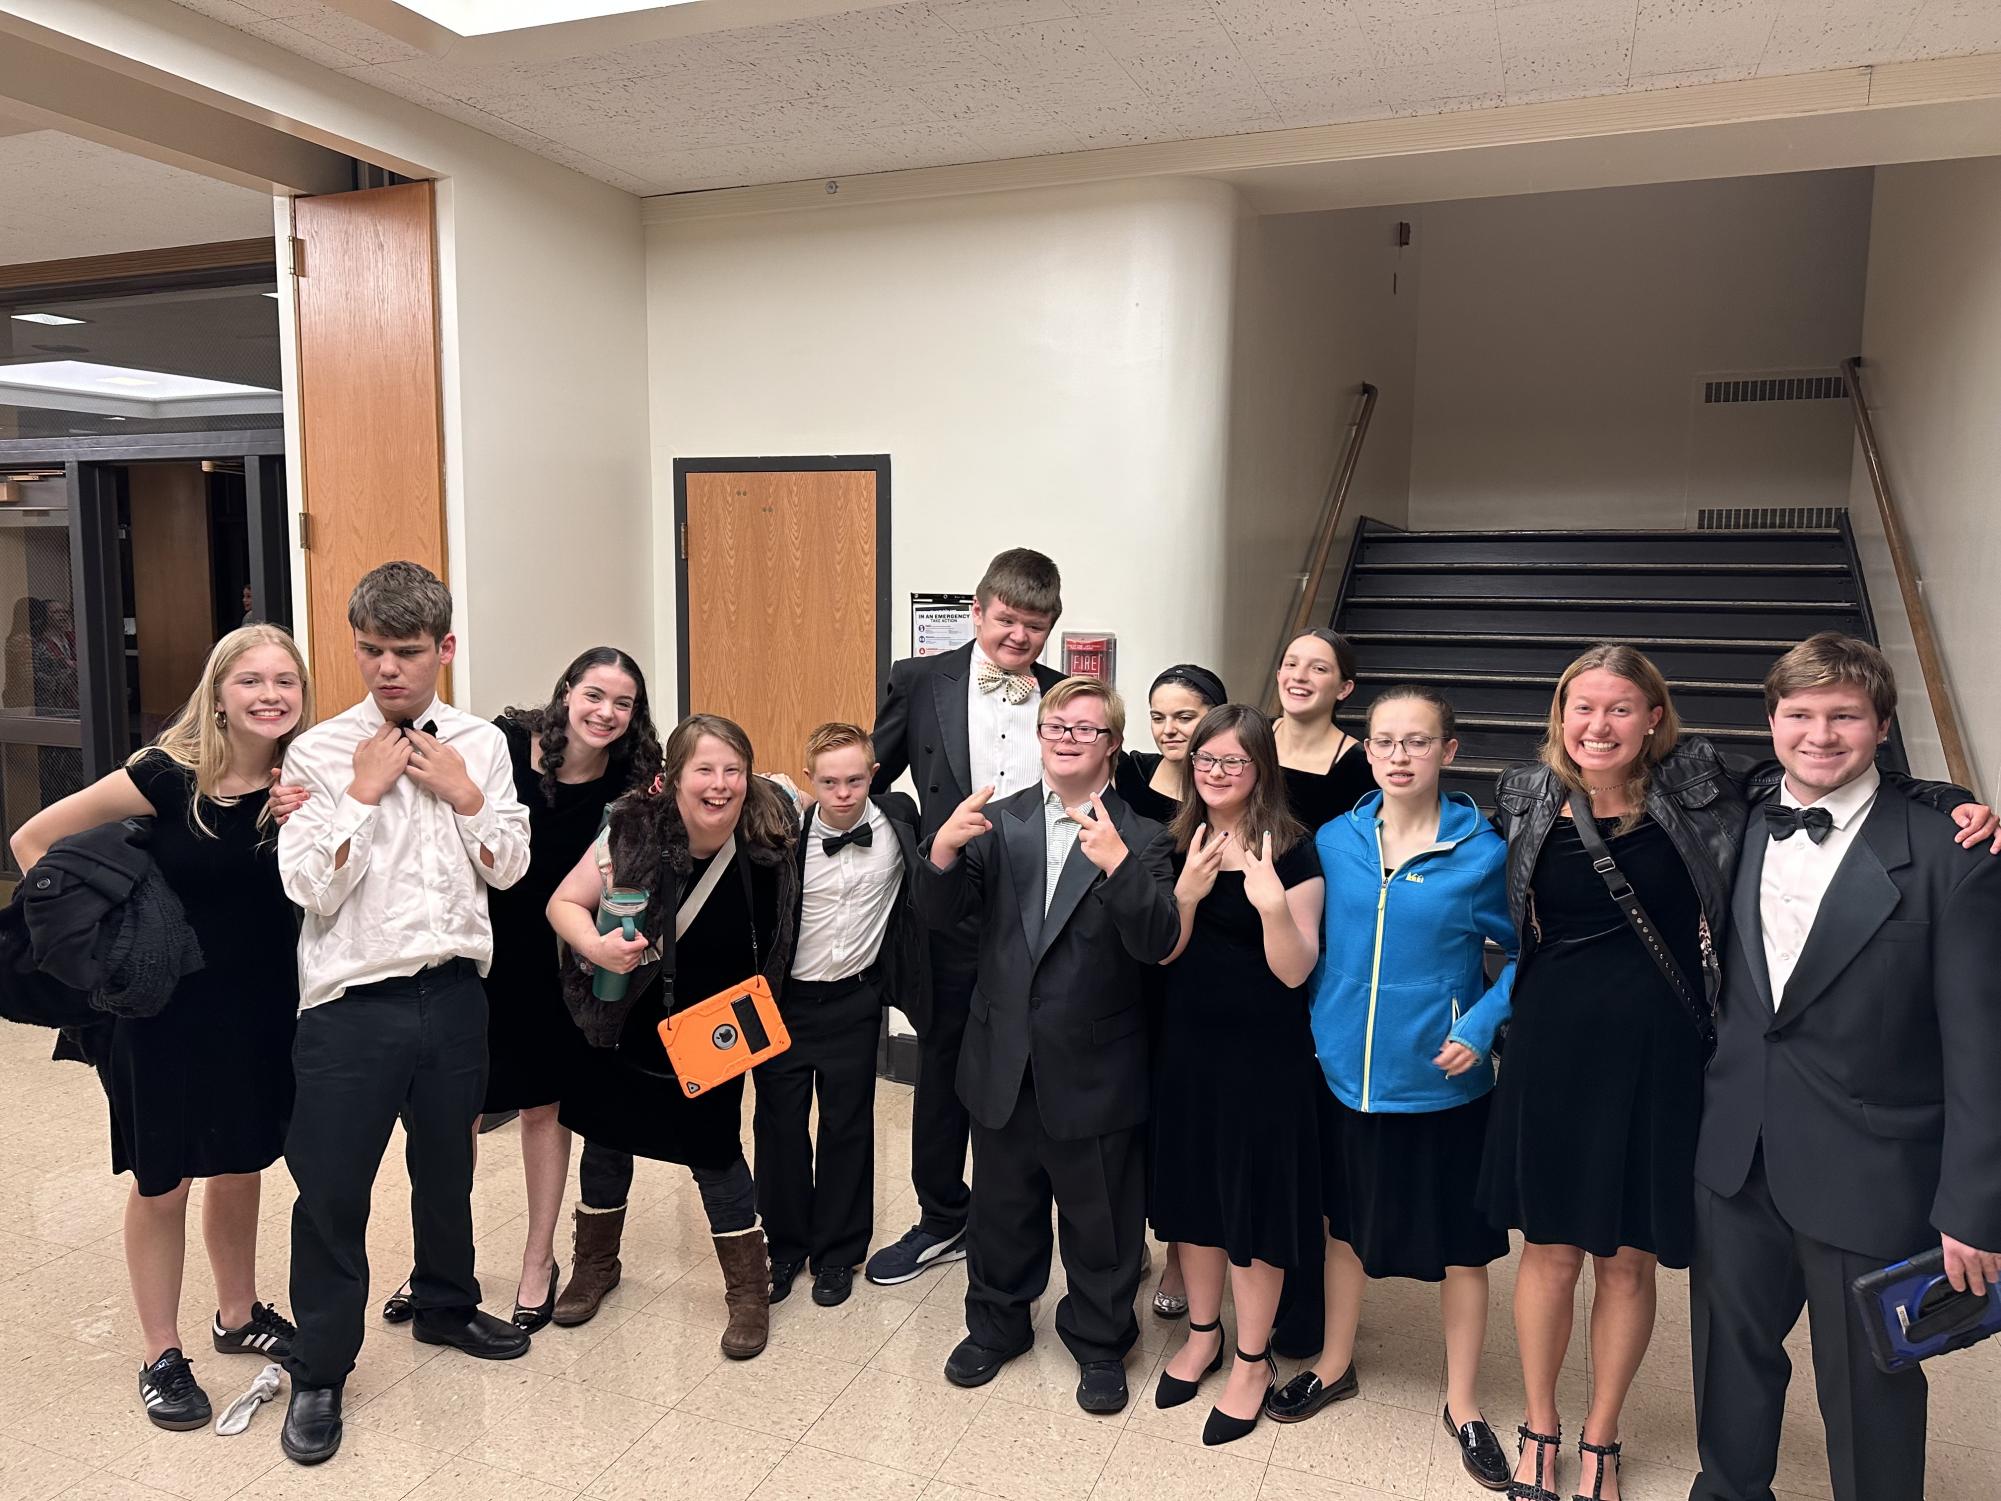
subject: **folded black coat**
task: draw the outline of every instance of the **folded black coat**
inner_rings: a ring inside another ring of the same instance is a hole
[[[119,1017],[151,1017],[164,1008],[182,977],[203,968],[203,956],[178,898],[155,865],[149,851],[152,819],[139,818],[103,825],[57,842],[22,880],[17,890],[34,967],[39,973],[85,994],[94,1010]]]

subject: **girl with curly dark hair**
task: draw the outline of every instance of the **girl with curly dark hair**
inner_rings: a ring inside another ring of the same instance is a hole
[[[650,789],[664,761],[652,719],[644,674],[629,654],[607,645],[586,650],[565,668],[545,705],[507,709],[495,720],[508,742],[517,794],[531,815],[529,872],[514,887],[488,893],[496,948],[486,987],[489,1003],[489,1069],[484,1112],[519,1111],[529,1224],[513,1318],[530,1333],[544,1326],[552,1315],[556,1286],[553,1240],[568,1171],[571,1135],[558,1119],[558,1108],[582,1048],[563,1001],[555,940],[545,917],[546,902],[596,838],[608,806],[621,795]]]

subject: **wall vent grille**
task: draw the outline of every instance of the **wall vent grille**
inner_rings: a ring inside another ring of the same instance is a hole
[[[1697,530],[1823,530],[1836,528],[1845,514],[1845,507],[1764,507],[1760,508],[1702,508],[1698,510]]]
[[[1767,377],[1704,381],[1703,388],[1703,404],[1728,404],[1812,400],[1846,400],[1848,393],[1845,378],[1839,375]]]

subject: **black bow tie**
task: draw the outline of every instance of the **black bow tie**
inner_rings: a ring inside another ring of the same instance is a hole
[[[395,720],[396,728],[406,733],[414,728],[419,729],[425,734],[433,736],[437,735],[437,726],[435,720],[427,720],[420,726],[408,719]]]
[[[1803,828],[1814,845],[1819,846],[1829,838],[1834,828],[1833,816],[1823,807],[1809,807],[1798,809],[1775,802],[1766,805],[1764,812],[1769,835],[1773,840],[1784,841]]]
[[[873,838],[871,825],[865,818],[846,833],[821,837],[825,856],[831,857],[850,845],[866,848],[872,847]]]

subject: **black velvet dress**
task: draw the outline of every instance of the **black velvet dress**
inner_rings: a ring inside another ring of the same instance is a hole
[[[1224,870],[1197,909],[1188,946],[1165,970],[1151,1124],[1150,1211],[1159,1239],[1222,1247],[1237,1266],[1256,1260],[1280,1267],[1318,1264],[1322,1239],[1316,1093],[1322,1087],[1309,1020],[1310,989],[1287,986],[1271,972],[1264,953],[1262,918],[1245,894],[1243,872]],[[1277,873],[1287,890],[1322,874],[1314,842],[1303,838],[1277,860]]]
[[[294,1099],[291,1051],[298,1007],[297,970],[298,912],[280,887],[276,827],[258,828],[268,793],[259,789],[228,806],[204,801],[201,812],[214,837],[197,830],[188,814],[198,794],[193,773],[153,750],[127,768],[134,783],[156,810],[150,854],[180,901],[202,951],[205,967],[181,980],[167,1006],[154,1018],[116,1018],[99,1071],[110,1106],[113,1172],[132,1172],[142,1196],[170,1193],[182,1180],[262,1171],[281,1155]]]
[[[561,1100],[585,1046],[562,998],[557,941],[545,915],[548,901],[597,836],[607,806],[622,789],[621,779],[609,774],[586,783],[557,784],[553,807],[544,795],[541,773],[532,766],[530,731],[503,716],[495,721],[507,740],[517,794],[530,814],[530,859],[527,872],[511,889],[487,891],[494,937],[494,957],[485,985],[489,1006],[489,1068],[484,1107],[487,1114],[546,1105]]]
[[[1689,1265],[1693,1234],[1693,1168],[1703,1090],[1703,1047],[1693,1024],[1596,874],[1571,820],[1559,816],[1540,853],[1532,881],[1532,922],[1513,989],[1513,1009],[1481,1167],[1479,1203],[1493,1225],[1520,1230],[1531,1243],[1576,1246],[1601,1257],[1628,1246],[1652,1253],[1670,1268]],[[1601,832],[1687,977],[1700,983],[1700,903],[1685,866],[1665,830],[1649,818],[1627,835],[1614,835],[1615,820],[1600,820]]]
[[[1308,843],[1322,825],[1352,810],[1361,799],[1377,787],[1364,747],[1357,741],[1322,774],[1282,766],[1290,811],[1307,827]]]
[[[1128,752],[1121,754],[1114,766],[1114,786],[1121,799],[1141,816],[1166,826],[1172,822],[1180,807],[1179,800],[1155,791],[1149,783],[1163,760],[1160,753]]]

